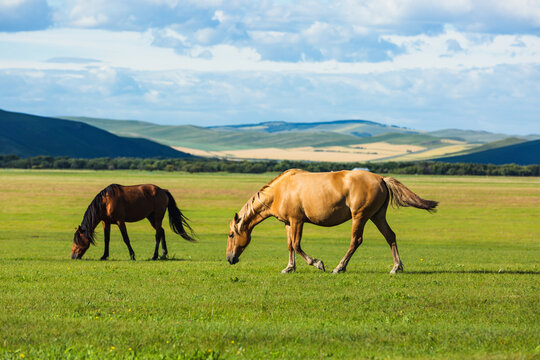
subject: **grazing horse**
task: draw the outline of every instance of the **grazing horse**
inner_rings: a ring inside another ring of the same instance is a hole
[[[192,236],[188,235],[184,228],[186,228],[192,233],[191,229],[184,216],[178,208],[174,199],[168,190],[162,189],[155,185],[149,184],[126,186],[111,184],[97,194],[85,212],[81,225],[76,229],[71,254],[71,259],[81,259],[91,244],[95,245],[94,236],[94,231],[99,222],[103,222],[105,250],[101,260],[105,260],[109,257],[110,224],[117,224],[121,232],[124,241],[128,248],[131,259],[135,261],[135,254],[131,246],[124,222],[135,222],[147,218],[156,231],[155,238],[156,242],[153,260],[158,259],[158,252],[160,241],[162,245],[162,257],[165,258],[167,254],[164,229],[162,227],[162,222],[167,208],[169,212],[169,221],[172,230],[188,241],[195,241]]]
[[[350,259],[363,240],[363,230],[367,221],[371,220],[383,235],[391,248],[394,266],[390,273],[394,274],[399,271],[403,271],[403,265],[399,256],[395,235],[386,221],[386,213],[388,205],[391,201],[396,206],[410,206],[434,212],[438,202],[422,199],[394,178],[382,176],[365,171],[344,171],[320,173],[312,173],[296,169],[292,169],[284,172],[253,195],[231,221],[227,247],[227,260],[232,265],[239,261],[239,257],[250,242],[252,229],[262,221],[272,216],[285,223],[289,250],[289,263],[282,273],[294,272],[296,268],[295,259],[295,251],[309,264],[325,272],[324,262],[307,255],[300,246],[303,224],[308,223],[327,227],[336,226],[352,218],[352,237],[348,251],[332,273],[345,272]]]

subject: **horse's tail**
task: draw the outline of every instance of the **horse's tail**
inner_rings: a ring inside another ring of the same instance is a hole
[[[398,207],[407,207],[411,206],[417,208],[426,210],[430,212],[436,212],[437,201],[423,199],[409,189],[399,181],[391,177],[384,177],[383,179],[389,190],[390,194],[391,201],[393,206]]]
[[[177,206],[175,201],[173,197],[168,190],[165,190],[169,200],[168,205],[169,221],[171,229],[176,233],[186,240],[194,242],[195,240],[192,229],[186,220],[189,220],[185,217]],[[188,230],[190,234],[187,233],[185,229],[189,229]]]

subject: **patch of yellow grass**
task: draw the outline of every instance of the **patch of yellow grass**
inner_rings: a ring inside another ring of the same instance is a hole
[[[451,145],[429,150],[417,153],[412,153],[399,156],[391,160],[408,161],[413,161],[429,159],[447,156],[445,155],[451,156],[452,154],[473,148],[478,145],[462,144],[458,144],[454,145]]]
[[[452,144],[467,144],[465,143],[467,142],[458,140],[450,139],[443,139],[439,140],[443,143]]]
[[[209,157],[215,157],[231,159],[256,159],[289,160],[324,161],[333,162],[355,162],[374,161],[385,158],[399,156],[412,152],[423,151],[424,147],[413,145],[395,145],[383,142],[353,145],[349,147],[341,146],[319,147],[321,148],[307,147],[301,147],[284,149],[276,148],[267,148],[239,150],[208,151],[183,147],[174,147],[175,149],[198,156]]]

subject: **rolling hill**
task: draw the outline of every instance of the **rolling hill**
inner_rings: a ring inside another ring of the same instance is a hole
[[[470,143],[483,144],[491,143],[495,145],[499,142],[504,140],[510,137],[514,139],[518,139],[522,141],[531,141],[540,139],[540,135],[512,136],[506,134],[492,133],[485,131],[466,130],[456,129],[445,129],[428,132],[426,134],[438,137],[463,141]]]
[[[142,121],[101,119],[81,117],[64,117],[67,119],[84,122],[122,136],[143,137],[175,147],[180,150],[201,156],[235,159],[299,159],[313,161],[413,161],[467,154],[501,147],[526,141],[524,138],[509,138],[505,135],[479,131],[457,130],[451,129],[432,132],[424,132],[362,120],[341,120],[326,122],[305,123],[265,122],[249,124],[207,127],[188,125],[163,125]]]
[[[527,165],[540,164],[540,140],[534,140],[486,150],[465,155],[440,158],[434,160],[444,162],[463,163],[497,164],[495,165],[510,164]]]
[[[0,154],[13,154],[23,157],[42,155],[57,156],[66,156],[80,158],[113,157],[162,157],[175,158],[192,156],[147,139],[121,137],[82,122],[71,121],[54,118],[37,116],[0,110]]]
[[[365,120],[337,120],[325,122],[293,123],[280,121],[264,122],[251,124],[216,126],[210,128],[222,130],[243,131],[261,131],[269,133],[298,132],[331,132],[351,135],[359,137],[368,137],[375,136],[387,133],[419,133],[410,129],[387,125]]]
[[[402,128],[392,127],[366,121],[348,120],[325,123],[292,123],[276,122],[247,125],[211,127],[201,127],[190,125],[181,125],[175,126],[154,124],[147,122],[127,120],[114,120],[77,117],[63,117],[67,119],[84,122],[122,136],[143,136],[168,145],[186,147],[212,151],[227,150],[238,150],[256,148],[267,148],[272,147],[279,148],[345,146],[383,141],[393,144],[399,144],[420,145],[430,147],[436,147],[441,146],[441,138],[414,132],[406,131]],[[357,123],[380,129],[388,129],[384,133],[373,136],[360,137],[346,132],[341,126],[359,125]],[[258,127],[262,124],[266,124],[266,130]],[[402,129],[390,133],[390,129]],[[334,131],[336,125],[340,131]]]

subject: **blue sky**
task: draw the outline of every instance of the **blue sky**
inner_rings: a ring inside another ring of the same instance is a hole
[[[343,119],[364,119],[422,130],[457,128],[516,134],[540,134],[540,0],[390,0],[339,1],[156,0],[111,1],[107,0],[0,0],[0,108],[49,116],[69,115],[142,120],[166,124],[218,125],[278,120],[301,122]]]

